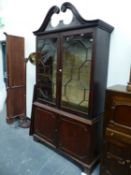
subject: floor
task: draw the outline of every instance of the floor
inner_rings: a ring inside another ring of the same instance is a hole
[[[55,152],[42,144],[39,143],[33,140],[32,136],[29,136],[29,129],[24,129],[19,127],[18,125],[18,121],[17,121],[10,125],[6,123],[5,118],[5,114],[6,112],[5,107],[1,113],[0,111],[0,175],[79,175],[83,174],[80,168],[68,160],[63,157],[59,155]],[[91,175],[99,175],[99,164],[94,170]]]

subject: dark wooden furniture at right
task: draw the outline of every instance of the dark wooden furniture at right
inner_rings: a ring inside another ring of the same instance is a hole
[[[131,175],[131,92],[128,92],[126,86],[118,85],[112,87],[107,89],[106,94],[105,112],[104,119],[105,117],[104,126],[104,151],[102,159],[100,171],[100,175]]]

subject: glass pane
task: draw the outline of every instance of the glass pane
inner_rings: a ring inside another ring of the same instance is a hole
[[[87,112],[88,108],[90,81],[91,60],[92,58],[92,42],[93,40],[91,36],[84,34],[80,34],[82,35],[77,35],[66,37],[64,39],[64,45],[63,64],[63,69],[62,74],[63,72],[62,79],[62,105],[73,109],[78,110],[85,112]]]
[[[47,39],[39,40],[38,43],[38,51],[42,53],[42,56],[40,60],[38,61],[37,66],[37,72],[38,90],[38,98],[40,98],[42,100],[47,100],[51,102],[55,102],[56,98],[56,55],[57,43],[57,39],[55,38],[51,38],[53,39]]]

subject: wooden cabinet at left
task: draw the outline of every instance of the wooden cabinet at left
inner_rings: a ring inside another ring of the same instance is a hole
[[[26,85],[25,78],[25,70],[24,51],[24,38],[22,37],[14,36],[6,34],[6,40],[1,42],[2,51],[3,55],[3,66],[4,80],[6,84],[7,92],[7,99],[6,103],[7,111],[6,121],[9,123],[13,122],[14,118],[18,117],[23,118],[25,114],[25,102],[26,92],[25,83]]]

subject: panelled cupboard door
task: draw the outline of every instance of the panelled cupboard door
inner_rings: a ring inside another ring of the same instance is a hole
[[[25,113],[25,98],[26,94],[25,87],[25,69],[24,50],[24,38],[22,37],[14,36],[6,34],[6,48],[7,72],[7,122],[11,122],[13,118],[18,117],[24,117]]]
[[[108,174],[113,175],[119,174],[120,175],[129,175],[128,172],[129,174],[129,169],[128,162],[130,159],[129,151],[129,147],[123,144],[124,143],[115,142],[117,143],[109,142],[108,141],[105,143],[105,147],[103,157],[101,169],[101,175],[107,174],[108,175]]]
[[[85,125],[85,124],[80,123],[74,120],[70,120],[64,117],[60,117],[59,126],[59,148],[63,151],[73,156],[74,157],[84,161],[87,161],[87,159],[89,156],[89,152],[91,144],[91,133],[90,127]]]
[[[51,143],[51,145],[55,145],[56,139],[56,114],[46,110],[40,109],[42,108],[35,107],[34,114],[32,115],[36,116],[34,118],[34,126],[36,135],[39,137],[41,136],[44,140],[46,142]]]

